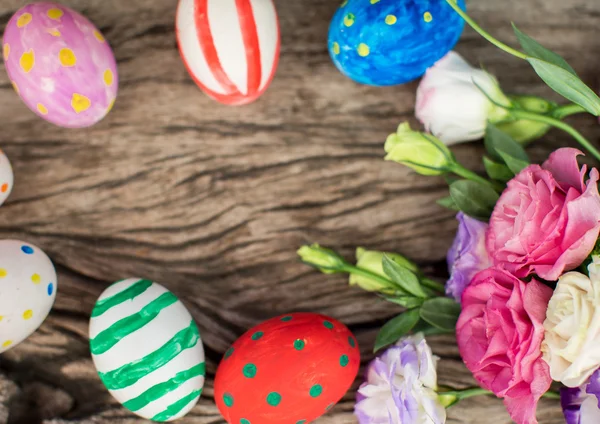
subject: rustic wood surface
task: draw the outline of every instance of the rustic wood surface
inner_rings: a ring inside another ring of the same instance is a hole
[[[326,48],[328,21],[337,6],[337,0],[277,0],[282,32],[281,64],[268,93],[253,105],[235,108],[218,105],[198,91],[184,69],[177,50],[174,31],[175,0],[64,0],[66,4],[84,13],[104,32],[118,59],[121,84],[115,108],[103,122],[87,130],[63,130],[35,117],[14,94],[5,72],[0,72],[0,146],[12,160],[17,184],[8,202],[0,208],[0,238],[16,238],[37,244],[51,256],[59,271],[58,295],[53,311],[41,328],[28,340],[0,357],[0,423],[143,423],[112,399],[95,373],[88,349],[87,322],[96,297],[113,281],[136,275],[163,283],[184,301],[199,324],[207,353],[208,379],[202,400],[181,423],[222,423],[212,399],[212,379],[219,359],[228,346],[248,328],[271,316],[292,311],[318,311],[342,320],[355,332],[367,363],[378,327],[400,310],[360,290],[347,288],[345,277],[324,276],[299,263],[294,253],[301,244],[314,241],[338,249],[350,258],[356,245],[407,253],[435,275],[444,276],[444,256],[457,228],[452,214],[433,203],[448,190],[441,179],[421,177],[396,164],[383,162],[382,142],[401,120],[412,119],[416,83],[390,89],[360,86],[342,76],[331,63]],[[512,40],[510,20],[566,57],[588,83],[595,85],[600,66],[598,32],[600,3],[596,0],[479,0],[470,2],[470,14],[500,38]],[[525,63],[507,56],[467,29],[458,48],[472,63],[481,63],[497,74],[507,92],[550,94]],[[449,409],[449,423],[510,423],[499,399],[476,398]],[[440,383],[462,388],[475,383],[461,362],[453,337],[431,337],[434,350],[441,358]],[[352,391],[329,414],[317,421],[322,424],[355,423],[351,409],[358,378]],[[533,157],[542,158],[551,149],[570,142],[567,136],[555,131],[531,149]],[[558,401],[542,401],[538,416],[541,424],[563,423]],[[476,167],[482,150],[477,143],[456,148],[459,158]],[[572,119],[595,143],[600,137],[597,120],[585,116]],[[0,28],[25,1],[0,0]]]

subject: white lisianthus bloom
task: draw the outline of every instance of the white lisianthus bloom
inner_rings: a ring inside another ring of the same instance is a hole
[[[578,272],[569,272],[560,277],[555,291],[549,303],[544,324],[545,336],[542,346],[544,357],[550,368],[550,374],[553,380],[562,382],[565,386],[573,388],[581,386],[600,366],[600,256],[593,256],[593,262],[588,267],[590,278]]]
[[[494,76],[480,69],[472,68],[457,52],[450,52],[427,71],[420,84],[417,91],[416,116],[424,125],[426,129],[447,145],[480,139],[484,136],[488,122],[496,123],[506,119],[509,115],[508,111],[494,104],[491,99],[497,104],[509,106],[512,102],[502,93],[497,80]]]

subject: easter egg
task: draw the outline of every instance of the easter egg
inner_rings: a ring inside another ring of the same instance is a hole
[[[10,194],[12,190],[13,186],[13,171],[9,160],[7,156],[0,149],[0,206],[4,203]]]
[[[272,0],[180,0],[176,17],[176,29],[179,48],[182,58],[189,73],[198,86],[210,97],[224,104],[231,105],[240,105],[253,102],[265,92],[274,76],[278,63],[280,47],[279,23],[275,7]]]
[[[226,353],[217,370],[214,389],[216,403],[225,420],[231,424],[256,424],[309,423],[324,414],[340,400],[350,387],[356,376],[361,361],[357,341],[345,325],[329,317],[312,313],[295,313],[271,319],[251,329],[238,339]]]
[[[6,26],[3,39],[3,49],[5,65],[10,79],[15,90],[30,109],[42,118],[58,126],[72,128],[88,127],[98,122],[109,112],[117,96],[118,79],[116,62],[112,50],[103,36],[89,20],[70,8],[57,3],[41,2],[26,5],[15,13]]]
[[[92,311],[89,330],[92,358],[100,378],[113,397],[125,407],[139,416],[159,422],[171,421],[183,416],[196,405],[201,393],[205,374],[204,351],[198,327],[186,308],[171,291],[152,281],[135,278],[131,278],[113,284],[102,293]]]
[[[57,277],[54,266],[49,258],[40,248],[32,244],[16,240],[0,240],[0,353],[5,351],[17,345],[38,329],[48,315],[53,305],[55,299],[57,286]]]
[[[328,43],[329,52],[336,67],[344,74],[355,81],[364,84],[378,86],[389,86],[409,82],[423,75],[425,71],[450,51],[458,41],[464,26],[464,20],[443,0],[408,0],[394,1],[372,0],[346,0],[341,5],[332,19],[329,30]],[[459,6],[465,10],[465,0],[458,0]]]

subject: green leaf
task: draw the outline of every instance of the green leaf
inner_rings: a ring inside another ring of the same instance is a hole
[[[508,166],[495,162],[484,155],[483,160],[486,171],[489,177],[495,180],[506,182],[513,178],[514,174]]]
[[[486,220],[490,217],[494,207],[499,198],[499,196],[494,189],[482,183],[468,180],[461,180],[454,183],[450,186],[450,193],[457,206],[466,214],[474,218],[482,220]]]
[[[400,305],[407,309],[411,309],[419,307],[423,304],[424,300],[425,299],[417,297],[401,295],[399,296],[389,296],[384,298],[388,301]]]
[[[452,198],[452,197],[448,196],[448,197],[443,198],[436,201],[437,204],[448,209],[456,211],[460,211],[460,210]]]
[[[424,321],[441,330],[446,331],[454,331],[456,326],[457,321],[461,311],[461,306],[452,299],[444,297],[440,297],[428,300],[427,300],[420,309],[420,316]]]
[[[577,75],[576,71],[567,63],[565,59],[556,53],[546,48],[532,38],[520,31],[513,22],[513,29],[524,51],[530,56],[555,65],[565,70],[574,75]]]
[[[500,150],[498,152],[510,170],[516,175],[529,165],[529,161],[524,161],[513,157]]]
[[[434,335],[453,333],[455,332],[455,329],[449,330],[443,330],[433,326],[427,322],[421,319],[412,329],[412,334],[421,333],[425,336]]]
[[[386,323],[380,330],[377,336],[374,349],[374,353],[382,348],[396,342],[399,339],[413,329],[419,320],[419,309],[412,309],[401,314]]]
[[[600,255],[600,239],[598,239],[594,247],[594,248],[590,254],[590,256],[596,256]]]
[[[521,145],[514,140],[511,136],[505,133],[492,124],[488,124],[486,131],[484,143],[487,150],[491,157],[498,161],[503,160],[503,156],[499,153],[502,152],[516,159],[523,161],[530,162],[527,154]]]
[[[527,59],[536,72],[549,87],[569,100],[579,105],[590,113],[596,116],[600,116],[600,97],[582,81],[578,77],[558,66],[542,60],[534,58]]]
[[[384,255],[382,263],[385,274],[395,283],[404,290],[413,295],[418,297],[425,298],[427,296],[420,284],[419,279],[416,274],[389,258],[387,255]]]
[[[492,124],[488,124],[486,132],[485,141],[486,148],[493,157],[500,160],[506,164],[509,170],[516,174],[529,165],[529,159],[523,147],[510,136],[502,131]],[[496,167],[490,170],[499,174],[504,169]],[[486,162],[484,157],[484,163],[486,166],[487,171],[488,167],[493,165]]]
[[[450,185],[455,182],[461,179],[451,174],[447,174],[443,176],[444,179],[447,184]]]

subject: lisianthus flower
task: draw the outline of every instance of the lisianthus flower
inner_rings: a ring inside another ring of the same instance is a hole
[[[571,148],[561,148],[554,152],[542,166],[536,165],[528,166],[512,179],[498,201],[491,217],[489,230],[487,236],[487,249],[496,264],[506,269],[518,278],[522,278],[535,274],[546,280],[555,281],[565,271],[572,270],[581,265],[593,249],[600,232],[600,197],[597,184],[599,177],[598,169],[592,168],[586,182],[587,166],[580,168],[577,162],[577,156],[582,154],[579,150]]]
[[[561,404],[566,421],[566,424],[598,424],[600,421],[600,370],[597,370],[592,376],[589,382],[577,388],[562,388],[560,392],[561,396]]]
[[[446,294],[460,303],[463,291],[468,285],[476,274],[492,265],[485,243],[485,236],[488,228],[488,224],[470,217],[459,211],[457,218],[459,225],[457,233],[453,243],[447,255],[447,261],[450,274],[450,278],[446,285]]]
[[[421,334],[402,339],[395,345],[389,348],[371,362],[366,370],[366,381],[359,387],[355,409],[355,413],[360,424],[443,424],[446,420],[446,412],[444,406],[438,401],[436,364],[437,360]]]
[[[481,386],[502,398],[512,419],[518,424],[537,424],[536,414],[537,404],[540,398],[550,387],[551,381],[548,366],[542,358],[541,345],[544,334],[543,323],[547,305],[552,293],[550,288],[534,279],[528,283],[523,282],[504,270],[496,268],[490,268],[477,274],[471,283],[464,291],[462,299],[462,311],[459,318],[456,331],[459,350],[464,362]]]
[[[416,116],[428,130],[447,145],[483,138],[488,121],[494,123],[505,119],[508,115],[506,109],[495,105],[490,99],[501,105],[510,105],[510,100],[503,94],[495,77],[487,72],[471,67],[457,52],[450,52],[427,71],[420,84],[417,91]]]
[[[555,380],[561,382],[568,387],[575,388],[584,384],[600,365],[600,257],[594,255],[592,264],[588,267],[590,277],[578,272],[569,272],[560,277],[557,286],[549,303],[544,323],[545,335],[542,347],[544,354],[544,360],[549,364],[551,377]]]

